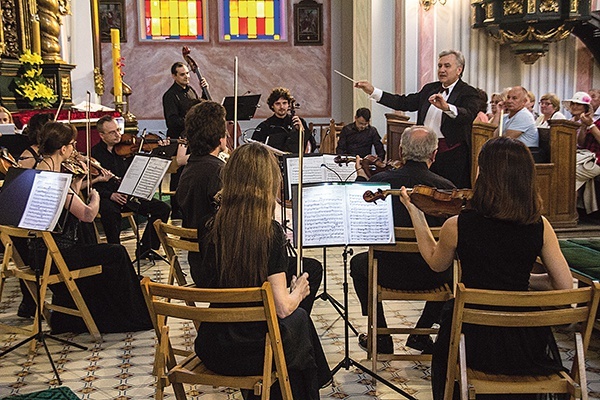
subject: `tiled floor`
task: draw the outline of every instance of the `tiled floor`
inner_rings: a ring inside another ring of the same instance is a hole
[[[152,331],[105,335],[102,343],[95,343],[88,334],[59,336],[89,347],[85,352],[50,340],[48,344],[53,359],[59,369],[63,384],[69,387],[82,399],[153,399],[154,389],[152,371],[155,337]],[[0,398],[12,394],[33,392],[57,385],[43,347],[38,347],[36,353],[28,356],[25,346],[0,359]],[[321,399],[399,399],[404,398],[380,383],[373,387],[369,376],[352,367],[348,371],[343,368],[336,374],[333,385],[321,391]],[[336,366],[344,357],[344,327],[343,320],[329,302],[317,299],[312,315],[331,367]],[[429,365],[413,362],[392,362],[379,365],[381,375],[418,399],[431,399]],[[327,252],[327,291],[338,300],[343,301],[343,272],[341,248],[329,248]],[[23,324],[23,320],[16,316],[16,309],[20,301],[20,291],[16,280],[8,279],[0,304],[0,323]],[[588,357],[588,379],[591,398],[600,398],[600,336],[594,332]],[[199,386],[189,388],[188,398],[205,400],[222,399],[242,399],[237,390]],[[420,312],[421,303],[409,304],[393,304],[387,308],[388,321],[397,324],[402,324],[416,320]],[[193,325],[187,322],[172,321],[171,335],[178,344],[191,348],[195,335]],[[362,317],[356,296],[350,282],[349,309],[349,321],[360,333],[366,330],[366,317]],[[160,262],[153,266],[148,263],[142,265],[142,273],[157,281],[166,281],[167,264]],[[557,333],[565,364],[569,365],[574,351],[567,342],[571,332],[565,330]],[[356,338],[350,330],[349,352],[352,359],[370,367],[370,361],[365,360],[365,353],[358,347]],[[0,348],[4,349],[25,337],[20,335],[0,333]],[[323,250],[307,250],[305,255],[323,260]],[[123,242],[132,254],[134,249],[134,241],[130,237]],[[397,349],[404,348],[400,338],[394,342]],[[171,389],[167,387],[166,398],[174,398]],[[364,249],[354,248],[355,253]]]

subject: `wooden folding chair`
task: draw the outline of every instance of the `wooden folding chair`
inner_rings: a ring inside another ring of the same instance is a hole
[[[24,281],[33,297],[38,301],[36,293],[36,274],[34,270],[24,263],[23,259],[14,246],[12,238],[16,237],[32,239],[42,239],[47,248],[44,264],[40,273],[40,295],[39,299],[42,303],[42,315],[49,324],[49,311],[59,312],[81,317],[93,338],[100,341],[102,337],[76,284],[77,279],[102,273],[102,266],[100,265],[70,271],[50,232],[36,231],[6,226],[0,226],[0,239],[5,247],[2,269],[9,276],[13,276]],[[45,299],[48,286],[61,282],[65,284],[75,304],[75,309],[46,303]],[[36,314],[33,325],[29,334],[37,334],[37,321],[38,315]],[[53,263],[56,267],[57,272],[51,272]],[[31,349],[35,349],[35,341],[32,341]]]
[[[134,235],[136,235],[137,229],[137,225],[135,217],[135,212],[131,211],[121,212],[121,218],[126,218],[132,230]],[[102,217],[99,212],[97,216],[93,222],[97,243],[106,243],[106,239],[101,239],[100,234],[97,227],[97,221]]]
[[[163,399],[164,388],[172,384],[177,400],[187,399],[183,384],[197,384],[247,389],[252,390],[264,400],[269,398],[271,386],[278,380],[284,400],[292,400],[291,390],[274,302],[270,285],[267,281],[260,288],[210,289],[190,288],[154,283],[147,276],[142,282],[143,291],[159,342],[156,349],[154,372],[157,377],[156,399]],[[262,375],[252,376],[224,376],[208,370],[195,353],[189,354],[177,364],[174,351],[169,338],[169,326],[161,323],[167,317],[177,318],[201,322],[220,323],[266,321],[268,328],[265,340],[265,355]],[[227,306],[222,308],[195,307],[182,304],[182,302],[217,303]],[[275,360],[275,372],[271,369]],[[248,306],[255,303],[259,305]]]
[[[377,335],[391,334],[422,335],[437,334],[438,329],[434,328],[401,327],[393,328],[377,328],[377,304],[386,301],[447,301],[453,297],[451,285],[445,284],[434,289],[412,290],[401,290],[385,288],[378,284],[378,264],[374,252],[413,253],[419,253],[415,235],[414,228],[400,228],[395,227],[396,245],[375,245],[369,247],[369,283],[368,332],[368,355],[372,360],[372,370],[377,371],[377,360],[431,361],[431,354],[410,354],[406,353],[382,354],[377,354]],[[435,238],[439,237],[440,228],[430,228]]]
[[[170,267],[168,279],[168,284],[173,284],[176,279],[178,286],[183,286],[188,285],[187,281],[181,267],[177,250],[199,252],[197,229],[186,228],[175,226],[171,224],[162,222],[159,218],[154,223],[155,230],[159,238],[161,244],[166,254]]]
[[[343,122],[336,123],[334,119],[331,119],[328,127],[321,127],[321,138],[319,149],[320,154],[336,154],[337,145],[341,131],[344,126]]]
[[[454,384],[457,374],[461,392],[461,400],[474,399],[477,394],[519,394],[542,393],[568,393],[571,399],[575,398],[588,399],[585,365],[585,354],[589,344],[600,297],[600,283],[594,281],[592,286],[578,289],[543,291],[501,291],[474,289],[468,289],[462,284],[457,285],[450,343],[445,392],[445,399],[452,400]],[[502,327],[539,327],[569,324],[579,324],[578,331],[574,333],[575,355],[570,373],[560,372],[551,375],[533,376],[522,376],[490,374],[470,369],[466,357],[465,337],[462,333],[462,325],[467,324]],[[490,306],[495,309],[481,309]],[[522,311],[525,306],[530,311]]]

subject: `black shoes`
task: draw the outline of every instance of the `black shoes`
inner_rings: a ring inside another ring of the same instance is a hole
[[[377,340],[377,354],[394,354],[394,349],[392,337],[389,335],[378,335]],[[368,350],[367,342],[368,344],[368,338],[367,334],[361,333],[363,334],[359,334],[358,341],[359,347],[365,351],[369,351]]]
[[[422,354],[433,354],[433,349],[434,343],[429,335],[409,335],[409,336],[406,342],[406,346],[411,348],[422,352]]]
[[[19,306],[17,312],[17,316],[18,316],[22,318],[30,318],[34,317],[36,310],[36,305],[35,303],[31,304],[22,301]]]

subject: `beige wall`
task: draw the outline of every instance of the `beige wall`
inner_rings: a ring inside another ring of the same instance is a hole
[[[233,84],[234,56],[239,58],[239,95],[249,91],[262,94],[259,110],[255,117],[260,118],[271,115],[265,100],[274,86],[287,86],[300,104],[299,115],[310,118],[329,118],[331,114],[331,59],[330,0],[319,0],[323,5],[324,25],[323,46],[293,46],[292,1],[288,2],[288,43],[219,43],[218,38],[218,2],[210,0],[208,6],[210,41],[206,43],[172,42],[147,43],[139,40],[137,1],[127,1],[127,43],[121,43],[121,52],[124,59],[124,81],[132,87],[133,94],[130,99],[130,110],[140,119],[163,119],[161,96],[173,82],[169,68],[175,61],[182,61],[181,49],[183,45],[188,45],[201,73],[209,81],[212,98],[219,103],[224,96],[233,94]],[[113,99],[109,92],[112,86],[111,45],[105,42],[102,46],[103,66],[107,90],[102,99],[103,104],[112,105]],[[192,76],[192,85],[199,91],[198,79]]]

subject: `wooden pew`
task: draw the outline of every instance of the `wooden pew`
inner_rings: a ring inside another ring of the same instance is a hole
[[[550,120],[549,139],[549,162],[536,164],[537,181],[543,202],[543,213],[554,227],[573,227],[577,225],[575,181],[576,133],[578,125],[572,121],[562,120]],[[473,124],[472,135],[471,179],[473,183],[476,176],[477,157],[483,144],[492,137],[495,127],[490,124],[477,122]]]
[[[394,113],[386,113],[387,129],[386,133],[387,137],[386,160],[400,160],[399,151],[400,138],[405,129],[416,124],[416,123],[408,121],[410,117]]]

